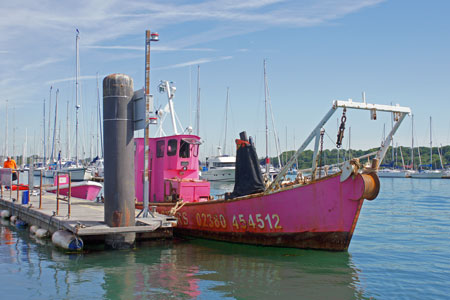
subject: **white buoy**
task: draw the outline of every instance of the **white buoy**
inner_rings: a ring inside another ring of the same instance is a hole
[[[17,218],[17,216],[11,216],[10,219],[11,224],[14,224],[16,222]]]
[[[11,216],[10,211],[8,210],[1,210],[0,214],[1,216],[1,218],[5,219],[9,219]]]
[[[82,249],[83,247],[83,241],[79,237],[68,231],[60,230],[53,233],[52,237],[52,241],[55,245],[67,250],[72,250],[77,251]]]
[[[30,233],[32,234],[36,234],[36,231],[40,228],[36,225],[32,225],[30,228]]]
[[[45,229],[40,228],[36,230],[35,235],[36,237],[41,238],[41,239],[50,237],[50,235],[49,231]]]

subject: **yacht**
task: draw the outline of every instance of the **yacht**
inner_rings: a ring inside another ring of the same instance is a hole
[[[202,179],[205,179],[209,181],[235,181],[235,171],[236,157],[227,155],[219,155],[217,156],[210,157],[206,159],[206,168],[202,171],[201,175]]]

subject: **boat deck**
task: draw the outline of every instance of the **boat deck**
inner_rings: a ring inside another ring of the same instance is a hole
[[[125,233],[136,233],[136,240],[151,239],[169,238],[173,237],[173,227],[177,219],[156,213],[150,213],[148,218],[136,218],[136,222],[135,226],[123,227],[109,227],[104,221],[104,207],[103,203],[96,202],[74,198],[71,198],[69,217],[69,202],[64,200],[59,200],[59,210],[57,207],[57,202],[56,195],[48,193],[42,195],[41,204],[41,208],[39,208],[39,203],[40,199],[39,195],[31,195],[27,204],[22,204],[22,197],[23,191],[17,192],[18,191],[4,191],[0,196],[0,208],[9,210],[12,215],[16,216],[30,225],[36,225],[52,233],[58,230],[67,230],[72,232],[82,238],[86,242],[98,242],[103,240],[107,235]],[[136,217],[140,211],[135,210]]]

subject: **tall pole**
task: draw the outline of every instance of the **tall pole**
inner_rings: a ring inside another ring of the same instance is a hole
[[[80,106],[79,101],[79,85],[78,81],[79,73],[79,49],[78,45],[80,37],[79,36],[79,31],[77,28],[76,33],[77,31],[76,38],[76,134],[75,139],[76,137],[75,157],[75,162],[77,166],[78,164],[78,114]]]
[[[148,217],[149,195],[149,147],[148,143],[149,135],[149,126],[148,122],[149,108],[149,99],[150,91],[149,87],[150,77],[150,48],[151,34],[150,30],[146,30],[145,49],[145,89],[146,111],[146,125],[144,131],[144,175],[143,204],[144,202],[143,216],[144,218]]]
[[[71,159],[70,148],[70,126],[69,109],[69,101],[67,101],[67,105],[66,128],[66,151],[67,159],[69,160]]]
[[[225,119],[225,129],[224,146],[223,153],[224,155],[226,154],[226,150],[227,132],[227,125],[228,115],[229,97],[229,87],[227,87],[227,95],[226,102]]]
[[[45,131],[46,133],[45,123],[45,119],[46,115],[45,108],[46,106],[45,99],[44,97],[43,108],[43,165],[45,168],[46,164],[46,138]]]
[[[49,108],[48,125],[48,131],[46,143],[47,147],[47,155],[50,151],[50,140],[51,122],[51,99],[52,91],[52,87],[51,85],[49,92]]]
[[[97,87],[98,105],[98,123],[99,127],[98,129],[100,137],[100,143],[101,149],[100,147],[101,153],[101,157],[103,157],[103,137],[102,124],[101,119],[102,121],[101,112],[100,99],[99,92],[98,73],[97,71]],[[98,135],[97,137],[97,145],[98,143]]]
[[[6,120],[5,137],[5,156],[8,156],[9,152],[7,151],[9,150],[8,147],[8,100],[6,100]]]
[[[269,177],[269,151],[268,141],[269,137],[268,120],[268,111],[267,92],[267,87],[266,68],[266,62],[264,59],[264,86],[265,106],[265,128],[266,148],[266,156],[265,160],[266,168],[266,173],[268,179]]]
[[[430,168],[431,170],[433,168],[432,163],[433,165],[432,158],[432,118],[430,115]]]
[[[411,124],[412,136],[411,153],[411,161],[412,169],[414,169],[414,150],[413,152],[414,146],[414,115],[412,115],[411,118],[412,123]]]
[[[55,97],[55,111],[54,126],[53,139],[52,144],[51,161],[54,161],[55,143],[56,136],[57,120],[57,115],[58,99],[59,89],[57,89]]]
[[[196,135],[200,136],[200,67],[199,64],[197,70],[198,70],[197,77],[197,104],[196,121]]]

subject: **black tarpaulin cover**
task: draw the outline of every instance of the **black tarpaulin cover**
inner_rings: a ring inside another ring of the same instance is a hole
[[[257,156],[255,147],[246,140],[236,140],[237,149],[236,158],[235,181],[234,191],[226,198],[233,198],[241,196],[247,195],[264,191],[264,185],[259,163]]]

